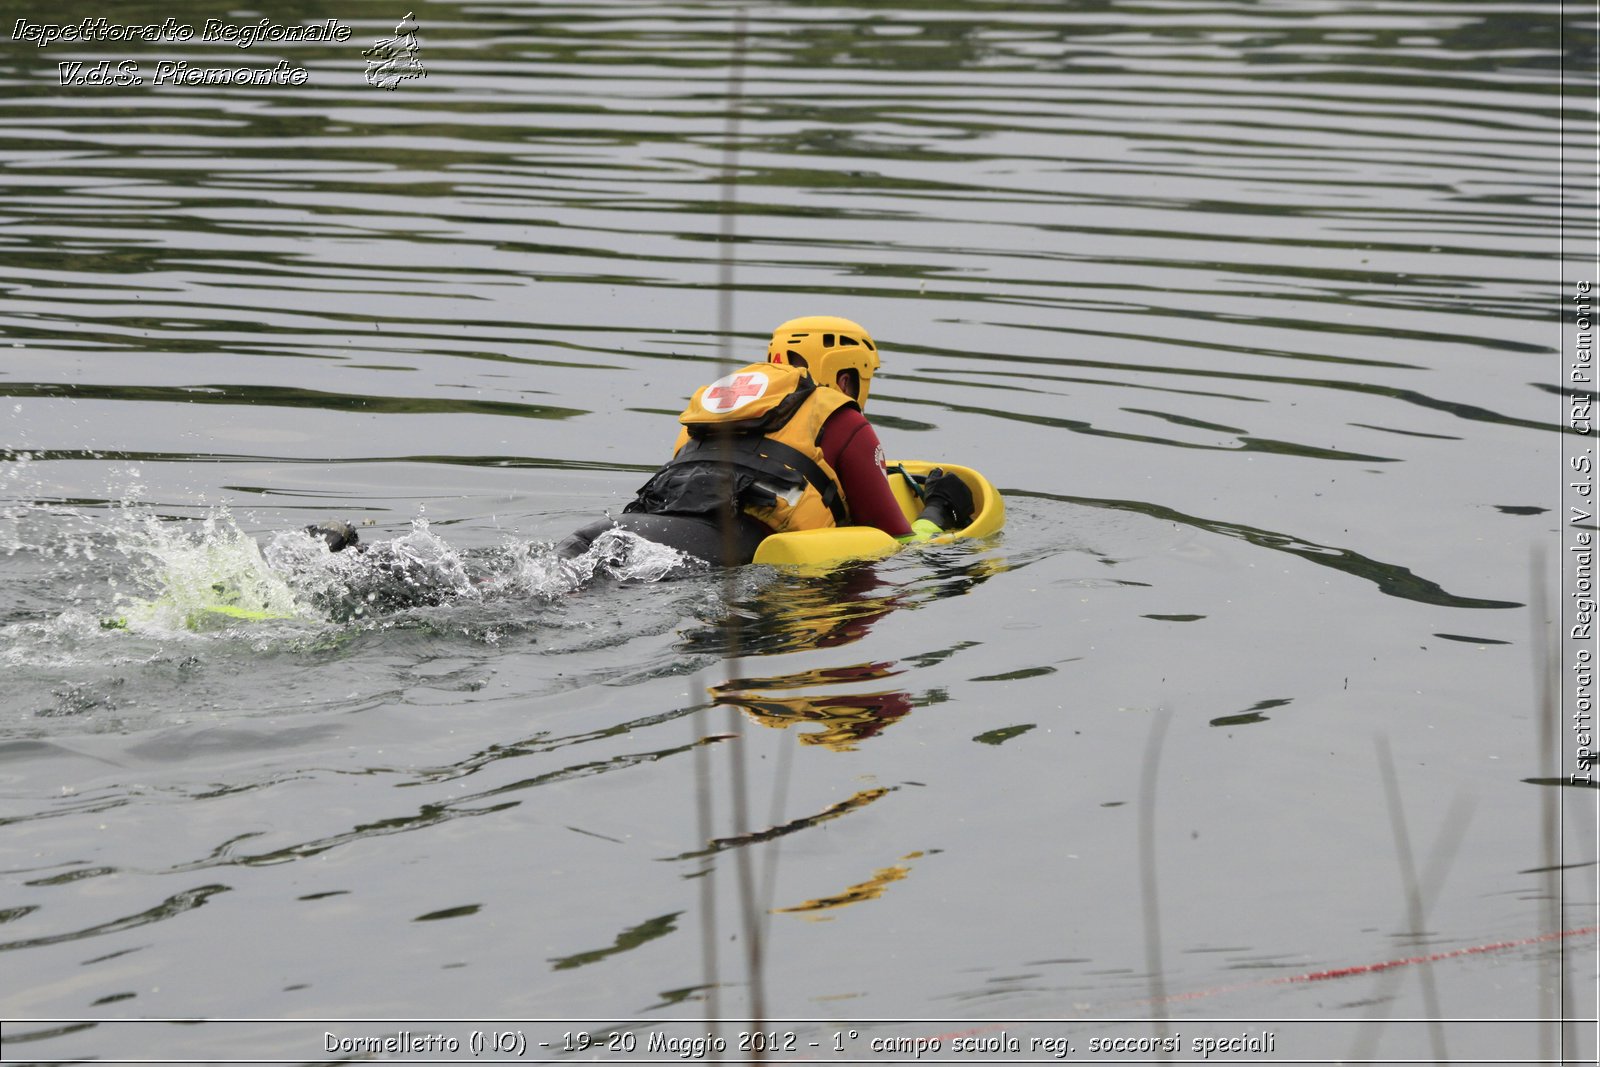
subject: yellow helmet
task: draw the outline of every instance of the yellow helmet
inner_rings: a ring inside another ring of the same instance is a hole
[[[769,344],[768,362],[807,367],[816,385],[839,388],[838,378],[841,373],[854,371],[858,385],[855,400],[864,410],[872,376],[880,364],[875,342],[860,325],[847,319],[831,316],[810,316],[790,320],[777,327]]]

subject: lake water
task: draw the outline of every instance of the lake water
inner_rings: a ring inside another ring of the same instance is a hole
[[[1591,272],[1593,197],[1595,20],[1577,4],[1465,0],[819,3],[429,3],[380,57],[406,5],[54,5],[18,0],[0,54],[0,551],[0,1011],[6,1060],[424,1058],[488,1034],[480,1059],[694,1059],[696,1035],[709,1058],[1150,1061],[1155,1037],[1227,1041],[1211,1059],[1595,1059],[1595,791],[1573,783],[1572,689],[1545,660],[1575,654],[1547,603],[1565,603],[1566,455],[1591,447],[1568,425],[1570,296]],[[841,314],[865,324],[885,352],[868,410],[891,456],[968,464],[1003,490],[1010,520],[1001,535],[808,577],[760,567],[660,581],[649,553],[564,571],[549,544],[626,500],[668,452],[684,398],[797,314]],[[432,577],[426,604],[293,532],[320,518],[348,519]],[[17,29],[96,17],[194,26],[192,40],[39,42]],[[204,23],[251,28],[262,20],[348,29],[348,41],[205,40]],[[302,84],[188,84],[182,72],[283,62]],[[141,84],[74,85],[102,60]],[[279,617],[250,621],[205,609],[226,603]],[[730,127],[730,65],[743,67]]]

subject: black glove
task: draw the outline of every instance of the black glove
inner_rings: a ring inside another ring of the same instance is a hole
[[[925,505],[918,518],[930,520],[945,531],[959,530],[970,524],[975,506],[971,491],[958,476],[946,472],[941,468],[934,468],[927,476],[922,488],[922,497]]]
[[[347,523],[335,519],[307,526],[305,531],[312,536],[324,539],[330,551],[337,553],[348,547],[359,545],[359,537],[355,529]]]

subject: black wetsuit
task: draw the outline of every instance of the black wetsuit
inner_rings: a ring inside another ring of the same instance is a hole
[[[614,519],[607,517],[591,523],[572,533],[557,546],[558,553],[568,558],[582,554],[605,531],[615,528],[626,530],[652,542],[664,545],[714,565],[735,566],[750,563],[758,546],[770,532],[764,525],[742,512],[734,513],[734,524],[727,539],[717,520],[711,516],[668,515],[632,512]]]

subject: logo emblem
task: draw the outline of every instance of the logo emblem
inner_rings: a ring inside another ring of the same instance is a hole
[[[762,372],[742,372],[723,377],[707,387],[701,402],[707,410],[717,413],[724,413],[736,411],[764,395],[769,383],[768,377]]]
[[[371,48],[362,51],[368,62],[365,78],[370,86],[392,90],[402,81],[426,77],[426,71],[417,56],[420,49],[417,33],[418,26],[413,13],[409,12],[396,27],[394,38],[378,39]]]

